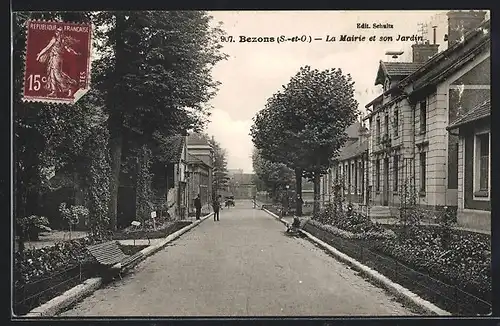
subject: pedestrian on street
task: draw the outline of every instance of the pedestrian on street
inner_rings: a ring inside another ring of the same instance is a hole
[[[219,217],[221,205],[221,195],[219,195],[219,196],[215,198],[213,202],[214,216],[214,221],[219,221]]]
[[[202,205],[201,204],[200,194],[198,194],[196,198],[194,200],[194,205],[196,213],[196,220],[200,220],[201,212]]]

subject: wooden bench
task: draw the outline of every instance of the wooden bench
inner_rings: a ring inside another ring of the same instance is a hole
[[[117,241],[110,241],[99,244],[86,247],[89,252],[96,260],[99,265],[105,268],[113,273],[117,273],[121,277],[121,273],[125,270],[129,268],[133,263],[140,259],[144,256],[140,251],[132,255],[126,255],[120,248]]]

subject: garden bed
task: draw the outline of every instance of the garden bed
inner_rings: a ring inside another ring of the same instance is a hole
[[[94,258],[87,252],[86,247],[98,242],[88,238],[81,238],[61,243],[57,243],[55,246],[38,249],[28,250],[24,251],[24,258],[21,258],[20,254],[16,253],[15,263],[16,265],[15,272],[14,313],[17,315],[23,315],[35,308],[62,294],[68,290],[90,278],[98,276],[93,268]],[[147,247],[147,245],[123,245],[119,244],[120,249],[127,255],[132,255]]]
[[[491,278],[484,272],[477,277],[471,276],[471,272],[476,272],[481,269],[473,267],[476,260],[464,258],[461,262],[468,261],[469,274],[466,268],[458,269],[455,265],[445,264],[446,260],[437,260],[441,252],[432,253],[436,248],[432,247],[422,238],[406,246],[398,246],[398,241],[396,237],[384,238],[355,237],[347,238],[340,234],[333,234],[329,232],[327,227],[320,227],[316,221],[311,221],[304,226],[304,230],[310,233],[344,253],[386,276],[429,301],[452,313],[466,315],[486,314],[490,312],[491,306],[491,284],[488,292],[487,285],[491,283]],[[470,240],[455,237],[451,247],[458,252],[451,256],[456,258],[460,253],[468,256],[475,253],[471,247],[475,247]],[[457,275],[458,279],[452,282],[445,275]],[[434,268],[422,268],[424,266],[434,266]],[[429,265],[428,262],[437,262],[437,264]]]
[[[117,240],[136,239],[134,240],[143,239],[152,239],[163,238],[191,224],[191,221],[176,221],[166,223],[155,230],[151,229],[141,230],[132,230],[129,228],[113,233],[113,240]]]
[[[98,243],[96,240],[86,237],[58,243],[53,246],[37,249],[26,249],[22,257],[18,251],[15,255],[14,284],[14,313],[17,315],[22,315],[70,289],[71,288],[94,276],[92,271],[88,268],[93,261],[93,257],[89,254],[85,248],[90,245]]]

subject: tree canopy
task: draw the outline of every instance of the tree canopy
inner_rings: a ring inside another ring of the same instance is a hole
[[[329,166],[331,158],[337,155],[347,138],[345,131],[358,117],[357,102],[354,97],[354,82],[349,74],[344,75],[341,69],[335,69],[319,70],[306,66],[300,68],[299,72],[290,79],[289,83],[267,101],[265,108],[255,116],[251,134],[254,144],[259,150],[263,158],[276,163],[282,163],[296,171],[297,191],[301,193],[301,177],[305,176],[315,180],[315,203],[319,198],[319,176],[325,173]]]

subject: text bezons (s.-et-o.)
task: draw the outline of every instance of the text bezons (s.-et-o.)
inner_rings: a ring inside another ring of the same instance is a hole
[[[401,41],[413,42],[416,41],[423,41],[423,37],[415,34],[413,35],[404,35],[398,34],[397,37],[384,35],[380,36],[350,35],[345,34],[337,36],[327,35],[325,37],[313,37],[309,35],[293,36],[289,36],[281,35],[276,37],[270,36],[261,37],[253,36],[239,36],[236,38],[232,36],[221,36],[221,42],[225,42],[232,43],[236,42],[241,43],[276,43],[297,42],[308,43],[321,41],[326,42],[362,42],[367,41],[371,42],[380,41],[384,42]]]

